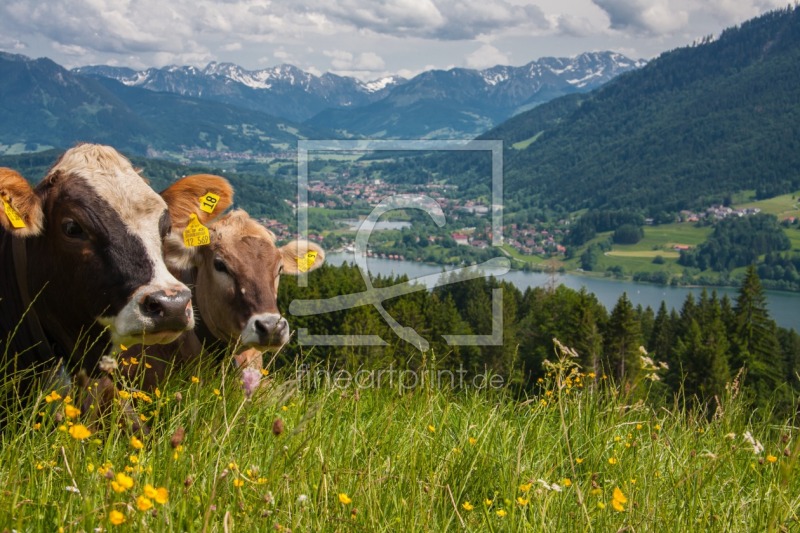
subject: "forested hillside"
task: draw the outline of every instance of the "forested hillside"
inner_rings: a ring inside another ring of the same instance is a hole
[[[669,311],[663,303],[659,309],[635,307],[624,294],[609,314],[593,294],[564,287],[536,288],[521,291],[509,283],[485,278],[439,287],[431,292],[421,291],[385,302],[387,310],[403,326],[413,328],[431,343],[429,354],[436,354],[438,365],[454,370],[462,368],[471,375],[487,370],[502,375],[524,395],[535,390],[538,379],[544,376],[543,360],[554,357],[553,337],[575,348],[583,368],[600,376],[606,375],[621,384],[638,382],[651,374],[641,360],[643,346],[658,366],[665,363],[664,380],[653,385],[659,391],[650,397],[670,404],[676,395],[687,398],[688,406],[704,406],[724,391],[726,385],[736,378],[757,406],[774,400],[784,415],[794,411],[793,394],[800,392],[800,334],[778,327],[768,315],[764,293],[755,269],[751,267],[735,302],[706,292],[698,300],[688,296],[680,312]],[[293,316],[292,328],[308,328],[310,334],[380,335],[389,346],[341,347],[315,346],[309,356],[339,367],[402,368],[424,364],[415,348],[396,337],[374,307],[365,307],[308,317]],[[357,267],[324,267],[317,272],[310,287],[302,289],[289,277],[281,283],[280,307],[286,310],[294,299],[320,299],[366,290]],[[491,334],[492,289],[503,288],[503,340],[501,346],[448,346],[441,335]],[[406,278],[376,280],[376,286],[390,286]]]
[[[503,140],[506,148],[505,180],[507,196],[527,204],[573,211],[584,207],[638,209],[650,216],[719,202],[735,191],[754,189],[761,198],[800,188],[800,7],[791,7],[762,16],[723,32],[716,40],[667,52],[638,71],[624,74],[592,93],[561,98],[513,118],[481,138]]]

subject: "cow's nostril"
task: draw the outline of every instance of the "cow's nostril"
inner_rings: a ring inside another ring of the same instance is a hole
[[[154,293],[146,296],[142,304],[142,309],[145,314],[151,317],[164,317],[164,307],[162,301],[159,297],[159,293]]]
[[[265,321],[260,320],[256,320],[254,325],[256,330],[259,335],[265,335],[269,333],[269,328]]]

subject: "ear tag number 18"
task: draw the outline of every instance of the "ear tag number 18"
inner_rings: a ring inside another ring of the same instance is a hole
[[[0,201],[2,201],[3,206],[5,214],[8,218],[11,223],[12,227],[18,229],[27,227],[24,220],[20,214],[13,208],[5,197],[0,197]]]
[[[189,223],[183,232],[184,244],[188,247],[195,247],[207,245],[210,243],[210,236],[208,228],[206,227],[200,222],[195,214],[191,214]]]
[[[298,270],[302,273],[307,272],[314,264],[316,260],[317,255],[317,251],[307,251],[304,257],[297,257]]]
[[[207,194],[199,198],[200,204],[200,209],[207,213],[212,214],[218,203],[221,197],[213,193],[209,192]]]

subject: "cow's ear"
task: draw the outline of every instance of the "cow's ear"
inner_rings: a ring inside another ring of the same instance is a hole
[[[162,251],[165,263],[170,271],[174,273],[177,272],[187,271],[196,266],[201,259],[200,247],[189,247],[185,244],[182,233],[183,227],[178,231],[174,231],[167,236],[163,241]]]
[[[44,227],[44,215],[41,200],[27,181],[17,172],[8,168],[0,168],[0,220],[0,225],[16,237],[30,237],[40,235]]]
[[[314,270],[322,265],[325,259],[325,253],[323,249],[316,244],[303,240],[295,240],[285,245],[279,249],[281,253],[283,261],[283,273],[286,274],[296,275]]]
[[[206,174],[187,176],[177,181],[161,193],[168,206],[173,228],[182,230],[189,223],[191,214],[196,215],[201,223],[205,224],[219,217],[232,205],[234,192],[229,182],[224,178],[219,176]]]

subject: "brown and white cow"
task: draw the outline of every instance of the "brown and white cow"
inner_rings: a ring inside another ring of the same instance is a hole
[[[140,347],[131,348],[123,357],[148,357],[151,371],[145,373],[145,387],[152,388],[165,373],[169,362],[185,363],[193,360],[216,341],[236,346],[237,363],[259,366],[261,352],[280,348],[289,341],[290,327],[276,305],[280,275],[296,275],[314,270],[324,263],[325,253],[318,245],[302,240],[295,240],[281,247],[276,246],[274,234],[240,210],[235,210],[210,224],[210,245],[188,248],[180,237],[180,228],[165,240],[166,261],[175,275],[193,287],[193,297],[199,317],[195,331],[184,335],[177,343],[144,349]],[[255,354],[257,361],[245,360]]]
[[[219,196],[221,211],[232,203],[232,189],[225,179],[209,175],[178,181],[164,197],[158,195],[134,169],[128,160],[111,147],[83,143],[65,152],[35,189],[12,169],[0,169],[0,208],[6,212],[0,215],[0,353],[5,354],[4,367],[24,369],[54,359],[63,359],[71,370],[79,364],[91,370],[103,353],[108,353],[108,343],[167,343],[195,327],[189,288],[169,272],[164,261],[162,242],[171,231],[171,219],[187,220],[192,213],[205,222],[212,216],[200,210],[199,197],[210,191]]]

